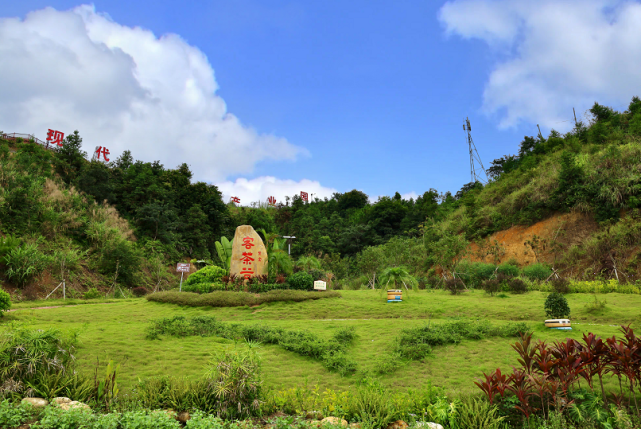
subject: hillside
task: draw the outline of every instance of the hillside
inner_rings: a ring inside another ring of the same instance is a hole
[[[4,238],[0,250],[4,287],[35,297],[51,290],[65,277],[78,295],[91,287],[107,290],[144,286],[150,289],[176,287],[172,265],[182,260],[205,259],[221,265],[214,244],[223,236],[231,237],[237,225],[249,224],[271,236],[294,235],[292,258],[311,256],[319,272],[333,274],[338,286],[360,288],[379,277],[386,267],[404,265],[424,283],[437,274],[443,277],[462,269],[458,262],[465,260],[524,265],[540,262],[553,266],[563,276],[578,278],[616,278],[633,281],[640,274],[638,241],[641,236],[641,101],[634,97],[627,111],[621,113],[594,103],[590,124],[579,123],[564,136],[553,130],[548,137],[525,137],[516,155],[494,160],[488,173],[491,177],[489,184],[469,183],[454,195],[431,189],[415,200],[403,200],[398,193],[369,204],[367,195],[356,190],[305,203],[297,195],[276,207],[263,206],[239,207],[224,202],[216,186],[194,181],[187,164],[171,170],[156,162],[135,161],[129,151],[107,164],[87,160],[78,131],[68,136],[62,149],[53,152],[31,142],[0,140],[0,233]],[[13,261],[5,260],[13,248]],[[281,274],[291,273],[291,266]]]

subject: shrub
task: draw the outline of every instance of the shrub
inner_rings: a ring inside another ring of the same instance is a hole
[[[48,392],[52,391],[52,384],[58,386],[62,393],[69,395],[68,390],[63,390],[69,379],[74,377],[74,359],[73,353],[76,340],[75,336],[64,337],[59,331],[52,329],[42,330],[30,329],[18,326],[11,330],[4,332],[0,342],[0,373],[3,377],[3,383],[0,389],[0,395],[5,396],[20,397],[27,389],[39,391],[43,384],[48,385]],[[57,376],[53,379],[48,378],[52,376]]]
[[[13,282],[20,287],[22,287],[43,271],[49,264],[49,258],[39,250],[36,244],[27,244],[19,247],[15,247],[8,251],[4,258],[7,268],[5,275],[7,279]]]
[[[93,287],[83,294],[84,299],[95,299],[103,297],[102,293],[99,291],[94,287]]]
[[[224,291],[219,291],[201,295],[195,293],[170,291],[153,293],[146,296],[149,301],[171,303],[180,305],[195,306],[228,307],[258,305],[265,303],[272,302],[287,301],[300,302],[308,300],[313,300],[331,298],[341,298],[340,293],[335,291],[328,291],[321,293],[303,291],[287,290],[273,290],[257,296],[251,293]]]
[[[133,288],[132,291],[133,295],[137,297],[141,297],[147,295],[149,292],[149,290],[144,287],[135,287],[137,288]]]
[[[188,285],[183,283],[182,290],[186,292],[192,292],[200,294],[206,294],[211,293],[217,291],[223,291],[228,290],[226,286],[220,283],[193,283]],[[233,284],[229,287],[233,289]]]
[[[502,274],[509,277],[515,277],[519,275],[520,273],[518,266],[510,264],[511,263],[505,263],[498,266],[497,271],[500,274]]]
[[[260,400],[262,387],[261,360],[254,348],[237,350],[222,352],[212,358],[208,378],[218,399],[218,416],[224,419],[240,419],[257,415],[260,409]]]
[[[496,266],[492,264],[477,262],[471,262],[465,261],[458,265],[457,271],[463,273],[463,277],[466,283],[470,287],[476,287],[481,286],[484,281],[491,279],[495,272]]]
[[[308,290],[312,289],[314,280],[312,276],[309,273],[301,271],[293,274],[288,277],[287,282],[291,289],[300,290]]]
[[[483,400],[471,398],[465,398],[457,409],[456,420],[456,427],[465,428],[503,429],[506,425],[502,422],[507,418],[500,415],[498,408]]]
[[[356,339],[357,335],[354,327],[345,327],[343,328],[339,328],[333,337],[337,342],[344,344],[350,344]]]
[[[4,315],[3,312],[5,312],[9,310],[11,306],[11,298],[9,294],[10,293],[5,292],[4,290],[0,289],[0,317]]]
[[[444,284],[445,289],[449,291],[453,295],[455,295],[464,291],[465,290],[465,286],[462,280],[457,278],[453,278],[451,279],[447,279]]]
[[[552,273],[552,271],[547,265],[538,263],[523,267],[523,274],[528,278],[532,280],[546,280]]]
[[[526,283],[522,280],[517,278],[512,278],[514,279],[509,279],[507,282],[510,292],[517,294],[522,294],[528,291],[528,288]]]
[[[403,357],[414,360],[421,359],[428,355],[431,351],[432,347],[450,344],[456,344],[465,339],[477,340],[492,336],[509,337],[518,336],[522,333],[530,331],[529,327],[524,323],[510,323],[505,325],[493,326],[486,320],[473,321],[467,320],[459,320],[459,321],[434,325],[426,325],[422,327],[403,329],[397,339],[396,352]]]
[[[222,268],[215,265],[209,265],[199,270],[192,274],[187,278],[183,284],[183,289],[188,290],[191,285],[202,283],[222,283],[222,279],[226,274],[226,270]]]
[[[500,291],[501,289],[501,282],[497,279],[494,279],[490,280],[486,280],[481,284],[481,288],[487,293],[491,295]]]
[[[267,283],[256,283],[249,285],[249,292],[254,293],[263,293],[268,292],[272,290],[282,289],[286,289],[288,285],[284,284],[272,283],[273,284]]]
[[[550,282],[552,286],[554,291],[561,294],[565,294],[570,292],[570,283],[567,279],[563,278],[555,278]]]
[[[12,404],[7,400],[3,400],[0,404],[0,428],[15,428],[19,427],[34,416],[34,410],[30,403],[22,403],[16,406]]]
[[[562,294],[555,292],[549,294],[546,300],[544,305],[546,316],[550,318],[570,318],[570,309],[566,298]]]

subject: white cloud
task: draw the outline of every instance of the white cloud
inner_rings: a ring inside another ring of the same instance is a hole
[[[241,200],[240,205],[247,206],[254,202],[266,202],[270,196],[275,197],[278,203],[285,203],[285,197],[291,197],[295,195],[300,195],[300,191],[307,192],[310,201],[314,198],[330,198],[338,190],[322,186],[319,182],[305,179],[299,181],[278,179],[271,176],[264,176],[249,180],[244,178],[239,178],[235,182],[227,181],[216,184],[223,195],[224,202],[228,202],[232,196],[239,197]]]
[[[113,158],[128,148],[136,159],[159,160],[168,167],[173,168],[183,162],[189,163],[197,180],[220,181],[231,175],[251,173],[256,163],[266,160],[294,160],[308,151],[290,143],[286,139],[268,134],[262,134],[242,124],[236,116],[228,112],[224,100],[216,95],[217,85],[212,68],[203,52],[173,33],[157,37],[149,30],[120,25],[104,14],[98,14],[92,6],[81,6],[69,11],[59,11],[49,8],[29,13],[24,20],[13,18],[0,18],[0,130],[8,132],[32,133],[44,140],[48,127],[68,133],[77,128],[84,140],[84,150],[91,150],[98,145],[109,147]]]
[[[641,4],[630,1],[596,0],[454,0],[446,3],[440,10],[439,18],[445,27],[447,34],[454,34],[466,39],[481,39],[497,52],[497,59],[484,90],[483,108],[486,113],[500,115],[500,127],[510,127],[524,121],[562,130],[571,128],[572,108],[576,108],[578,116],[596,102],[624,109],[634,95],[638,95],[641,77],[637,70],[641,55]]]

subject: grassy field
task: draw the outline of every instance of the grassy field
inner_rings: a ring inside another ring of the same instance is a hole
[[[151,320],[178,315],[186,316],[209,315],[224,321],[243,323],[258,323],[288,329],[305,329],[327,338],[339,327],[354,326],[359,337],[349,349],[360,367],[354,376],[345,377],[329,372],[318,362],[271,345],[261,347],[266,385],[278,389],[308,384],[337,389],[349,388],[367,371],[373,371],[388,355],[401,328],[442,322],[456,318],[484,318],[497,324],[509,321],[524,321],[530,323],[537,338],[549,341],[561,340],[567,337],[580,338],[584,333],[593,332],[604,337],[618,334],[618,325],[629,324],[638,329],[641,319],[641,295],[607,294],[597,295],[599,300],[608,300],[605,308],[590,312],[590,304],[595,298],[587,293],[566,295],[572,310],[573,332],[547,331],[543,326],[545,293],[535,292],[505,297],[491,297],[480,291],[472,291],[460,296],[452,296],[442,291],[423,291],[411,293],[403,303],[388,304],[379,291],[341,291],[342,297],[315,301],[264,304],[257,307],[209,308],[190,308],[138,299],[104,301],[46,309],[35,309],[30,307],[62,305],[56,301],[14,305],[18,310],[8,314],[0,320],[2,327],[17,321],[37,327],[51,327],[80,330],[80,342],[77,355],[83,372],[92,373],[98,358],[102,362],[112,359],[123,364],[119,382],[124,389],[133,387],[137,380],[156,375],[169,375],[196,378],[203,374],[212,352],[235,346],[233,341],[212,337],[165,338],[154,341],[145,339],[145,330]],[[489,338],[435,349],[431,356],[421,362],[400,363],[397,372],[380,377],[383,383],[393,388],[404,389],[420,386],[429,381],[450,391],[477,391],[472,381],[483,373],[499,367],[508,370],[518,363],[510,345],[515,339]]]

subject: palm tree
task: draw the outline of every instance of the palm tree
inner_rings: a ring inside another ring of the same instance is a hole
[[[280,274],[289,275],[293,272],[293,268],[291,259],[287,253],[282,250],[276,250],[272,251],[268,258],[268,267],[270,275],[276,276]]]
[[[400,287],[401,283],[408,291],[410,287],[414,288],[418,286],[417,280],[411,275],[410,275],[405,267],[400,266],[398,267],[389,267],[385,269],[380,277],[381,284],[387,285],[391,282],[394,286],[394,288]]]
[[[319,259],[312,255],[308,256],[301,256],[296,263],[296,266],[304,270],[304,271],[308,271],[312,269],[321,270],[321,263]]]

